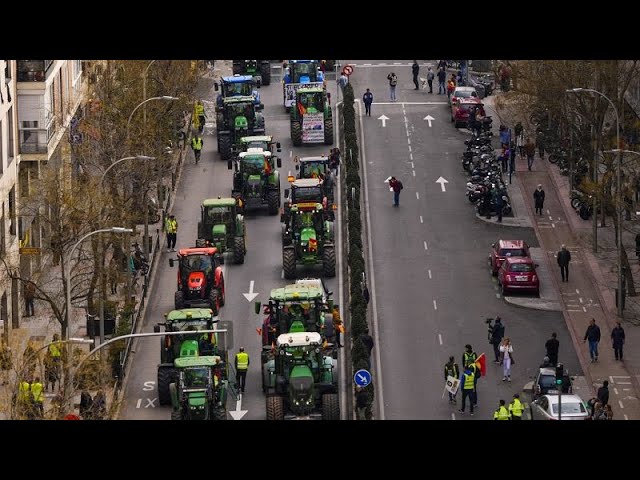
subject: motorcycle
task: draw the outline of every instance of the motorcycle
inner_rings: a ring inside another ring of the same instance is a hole
[[[150,267],[149,261],[142,250],[140,245],[137,242],[133,244],[134,250],[133,254],[131,256],[133,263],[133,267],[136,274],[139,272],[144,276],[148,274]]]

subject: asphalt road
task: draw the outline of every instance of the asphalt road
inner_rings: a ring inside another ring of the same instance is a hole
[[[234,337],[234,355],[242,345],[250,355],[251,362],[247,378],[247,387],[240,408],[249,412],[242,419],[265,419],[265,403],[260,381],[260,361],[261,341],[255,329],[261,325],[262,316],[254,313],[253,301],[249,302],[242,294],[249,292],[250,281],[254,281],[254,291],[259,294],[255,300],[267,301],[270,290],[294,282],[284,280],[282,271],[281,230],[278,216],[267,216],[266,211],[246,214],[247,252],[244,265],[234,265],[229,262],[224,265],[226,288],[226,304],[221,311],[220,319],[233,321]],[[194,246],[202,199],[231,195],[232,173],[217,153],[215,130],[205,129],[203,153],[200,162],[196,167],[191,151],[187,156],[173,209],[179,224],[177,247]],[[155,385],[159,358],[158,338],[139,341],[132,358],[133,363],[125,392],[120,419],[163,420],[170,418],[170,407],[159,407]],[[261,87],[261,101],[265,106],[266,132],[282,143],[281,194],[288,185],[286,179],[289,171],[295,174],[292,158],[296,155],[305,156],[328,154],[330,146],[316,145],[293,149],[289,133],[289,117],[282,104],[282,88],[278,78],[279,69],[274,68],[271,85]],[[173,309],[173,301],[176,284],[176,268],[170,269],[168,259],[174,255],[164,252],[161,258],[152,292],[149,297],[146,320],[140,331],[151,332],[154,324],[163,320],[163,314]],[[199,87],[200,99],[215,101],[212,79],[203,79]],[[335,292],[334,297],[338,303],[338,277],[326,281],[327,288]],[[238,409],[236,401],[228,399],[228,410]],[[327,88],[335,95],[336,83],[330,80]]]
[[[386,61],[387,67],[374,60],[354,60],[355,68],[350,80],[354,87],[356,99],[361,99],[366,88],[370,88],[375,97],[371,117],[361,117],[363,158],[365,165],[373,265],[367,273],[375,281],[373,332],[377,330],[374,375],[382,388],[376,418],[393,419],[469,419],[468,413],[462,416],[442,398],[444,385],[443,366],[452,354],[459,364],[465,344],[470,343],[478,354],[487,352],[487,376],[478,382],[479,404],[474,419],[491,419],[501,397],[508,402],[534,374],[545,353],[544,344],[554,330],[560,342],[560,358],[572,374],[582,374],[562,314],[520,308],[505,303],[490,276],[487,260],[491,244],[498,239],[524,239],[532,246],[538,246],[533,229],[514,229],[478,220],[464,193],[466,178],[459,162],[467,134],[456,130],[450,122],[450,111],[444,95],[429,95],[426,90],[414,91],[409,60]],[[502,368],[493,363],[493,351],[487,340],[487,327],[483,318],[497,314],[501,316],[514,346],[514,364],[511,384],[502,381]],[[399,209],[392,206],[393,195],[384,181],[393,174],[404,183]],[[386,76],[392,70],[398,75],[397,102],[390,103]],[[436,181],[440,176],[447,180],[445,192]],[[363,115],[364,107],[360,104],[355,110]],[[424,118],[432,115],[431,128]],[[424,65],[419,76],[427,76]],[[385,125],[378,117],[385,114]]]

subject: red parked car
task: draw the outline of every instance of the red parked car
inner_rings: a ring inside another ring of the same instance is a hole
[[[494,276],[497,275],[502,263],[506,257],[530,257],[529,248],[528,244],[521,240],[499,240],[492,245],[492,249],[489,258],[490,267]]]
[[[498,282],[501,287],[503,297],[508,291],[530,291],[539,296],[539,280],[536,271],[536,265],[531,258],[523,257],[506,257],[498,273]]]
[[[467,98],[459,98],[456,102],[451,104],[451,120],[456,128],[467,127],[470,112],[470,108],[475,106],[479,108],[483,116],[487,116],[484,110],[482,101],[476,97],[469,97]]]

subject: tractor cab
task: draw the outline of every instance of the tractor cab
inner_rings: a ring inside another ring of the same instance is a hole
[[[216,352],[218,343],[215,334],[199,334],[198,330],[209,330],[213,329],[218,320],[214,318],[213,310],[209,308],[188,308],[190,309],[173,310],[165,315],[165,322],[159,323],[154,326],[154,332],[160,332],[160,327],[164,326],[166,332],[185,332],[180,335],[165,336],[161,342],[161,364],[172,363],[177,358],[197,357],[204,354]]]
[[[322,88],[309,88],[305,89],[301,88],[296,91],[296,103],[301,117],[307,114],[314,114],[323,113],[325,110],[325,105],[327,98],[326,91]]]
[[[315,178],[325,178],[329,169],[329,158],[325,156],[319,156],[315,157],[303,157],[293,161],[297,163],[295,167],[298,172],[298,179]]]
[[[281,146],[280,142],[274,142],[272,135],[258,135],[256,136],[241,137],[240,142],[240,147],[241,151],[247,151],[251,148],[257,148],[261,149],[265,151],[270,151],[274,155],[281,152]]]
[[[210,245],[216,248],[218,252],[223,254],[228,251],[232,252],[234,263],[243,263],[245,251],[245,241],[244,218],[238,211],[243,207],[241,198],[219,198],[203,200],[201,207],[201,219],[198,223],[196,246]]]
[[[250,148],[245,152],[241,152],[233,163],[230,159],[227,166],[230,170],[235,162],[235,169],[233,180],[232,196],[238,199],[238,205],[241,206],[240,210],[267,207],[270,215],[277,215],[280,205],[280,178],[276,166],[281,168],[281,159],[272,155],[271,151],[266,151],[260,148]]]
[[[248,132],[250,123],[252,124],[255,119],[255,107],[253,104],[253,97],[243,96],[237,96],[235,97],[225,98],[223,101],[223,105],[225,122],[228,128],[235,131],[238,138],[244,136],[240,134],[244,131]]]
[[[214,89],[221,92],[216,99],[216,110],[219,111],[223,104],[223,99],[229,97],[240,96],[253,97],[255,105],[257,109],[263,109],[263,106],[260,102],[260,95],[257,89],[260,86],[252,76],[248,75],[241,75],[237,74],[233,76],[223,77],[220,83],[214,83]]]
[[[221,357],[212,355],[189,358],[179,358],[175,360],[175,367],[178,373],[176,383],[172,383],[170,387],[171,401],[173,407],[172,419],[181,420],[197,420],[226,419],[226,376]]]
[[[188,248],[179,250],[177,259],[178,265],[178,288],[175,299],[175,308],[180,309],[186,306],[209,306],[217,316],[219,307],[224,304],[224,284],[221,266],[223,262],[222,256],[215,247],[205,247],[203,248]],[[169,266],[173,267],[176,259],[171,258]]]
[[[324,82],[324,75],[320,68],[320,63],[316,60],[290,60],[285,68],[284,79],[284,83],[305,83]]]
[[[330,201],[333,199],[333,189],[326,192],[321,178],[310,178],[294,179],[291,175],[289,178],[291,189],[285,189],[285,194],[284,207],[282,211],[281,218],[282,223],[288,223],[292,205],[303,203],[305,204],[312,203],[321,205],[325,219],[333,221],[334,217],[334,212],[338,207]]]
[[[254,97],[250,96],[233,96],[222,99],[222,106],[218,109],[216,118],[217,126],[218,150],[221,155],[222,160],[227,160],[232,157],[234,153],[240,151],[240,139],[247,136],[264,134],[265,125],[264,116],[256,110],[256,106],[254,103]]]

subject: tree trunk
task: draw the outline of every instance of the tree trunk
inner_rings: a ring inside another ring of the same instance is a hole
[[[629,261],[625,248],[623,244],[621,251],[622,259],[622,266],[623,266],[626,283],[627,291],[627,295],[632,297],[637,295],[635,290],[635,286],[632,272]]]

